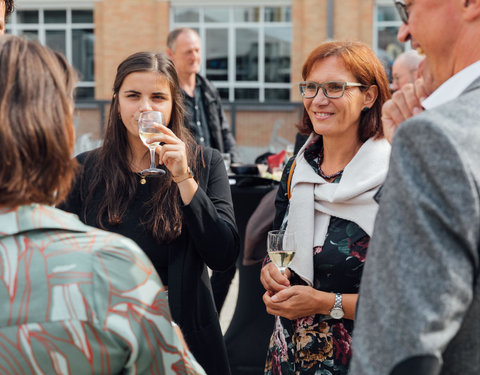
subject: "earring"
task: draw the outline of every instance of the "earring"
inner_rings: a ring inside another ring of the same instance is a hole
[[[366,106],[362,109],[362,113],[365,113],[369,111],[370,109],[370,107]]]

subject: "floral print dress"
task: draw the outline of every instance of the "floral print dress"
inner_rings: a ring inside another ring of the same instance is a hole
[[[276,319],[274,330],[270,340],[265,367],[264,375],[340,375],[347,374],[349,362],[352,354],[351,347],[351,336],[353,328],[353,321],[348,319],[333,320],[329,315],[318,314],[313,316],[307,316],[292,321],[285,318]],[[356,224],[348,220],[332,217],[330,221],[324,245],[312,249],[314,260],[314,289],[334,293],[358,293],[363,266],[370,237]],[[306,284],[294,273],[291,280],[291,285]],[[288,174],[288,164],[286,170],[283,174]],[[340,177],[333,182],[339,182]]]

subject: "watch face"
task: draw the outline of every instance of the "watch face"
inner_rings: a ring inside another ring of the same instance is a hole
[[[343,309],[336,307],[338,308],[333,308],[330,312],[330,316],[335,319],[339,319],[343,318],[344,314],[344,313]]]

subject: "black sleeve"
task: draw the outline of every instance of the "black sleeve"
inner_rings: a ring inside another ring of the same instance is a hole
[[[213,270],[223,271],[235,264],[239,251],[239,238],[235,222],[230,187],[223,159],[218,151],[209,148],[205,155],[211,154],[211,157],[205,157],[210,165],[202,171],[201,183],[189,205],[183,207],[185,222],[193,242],[205,263]]]
[[[82,217],[83,209],[83,201],[81,193],[81,189],[83,178],[84,178],[85,160],[88,154],[88,151],[77,156],[76,158],[79,163],[79,167],[74,179],[69,193],[65,200],[56,207],[68,212],[75,214],[83,221]]]
[[[289,175],[292,164],[296,157],[292,157],[287,163],[283,171],[279,186],[278,192],[275,201],[275,207],[276,211],[274,220],[273,225],[274,230],[280,228],[288,209],[289,201],[287,191],[288,190],[287,185]]]

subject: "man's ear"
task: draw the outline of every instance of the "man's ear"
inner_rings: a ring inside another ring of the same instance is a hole
[[[170,59],[173,57],[173,51],[169,48],[167,46],[166,53]]]
[[[471,21],[469,22],[476,20],[480,18],[480,0],[463,0],[463,16],[466,21]]]

